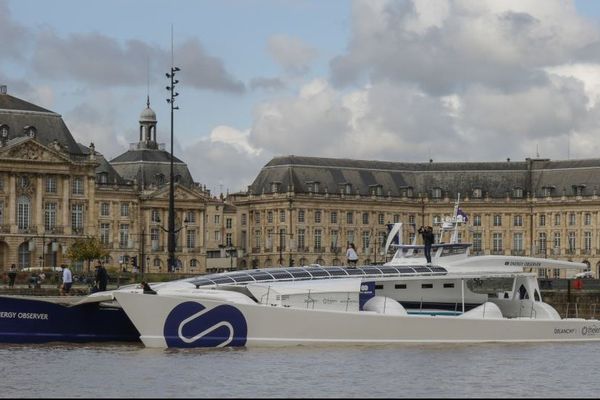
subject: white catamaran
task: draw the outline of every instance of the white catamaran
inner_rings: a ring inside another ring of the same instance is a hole
[[[301,267],[261,269],[217,274],[154,285],[157,295],[146,295],[133,286],[109,293],[99,293],[89,297],[87,301],[116,300],[139,331],[142,342],[148,347],[207,347],[339,343],[358,344],[393,343],[578,341],[600,340],[600,320],[562,319],[554,308],[542,301],[536,274],[530,271],[540,268],[585,269],[586,264],[540,258],[496,255],[469,256],[469,244],[457,243],[457,229],[464,221],[456,203],[453,216],[441,225],[440,242],[447,233],[451,240],[432,245],[432,264],[426,263],[422,245],[401,243],[402,224],[394,224],[385,246],[397,249],[391,261],[381,266],[345,267],[325,267],[314,265]]]

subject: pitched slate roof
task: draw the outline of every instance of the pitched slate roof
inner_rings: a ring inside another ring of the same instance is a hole
[[[36,127],[36,139],[44,145],[48,145],[55,140],[63,146],[67,152],[74,156],[78,156],[82,155],[80,149],[69,130],[62,119],[61,115],[12,96],[8,94],[0,94],[0,126],[5,125],[9,126],[9,139],[26,136],[24,128],[28,126]]]
[[[540,197],[545,187],[553,188],[551,196],[573,195],[576,186],[583,188],[582,194],[590,194],[600,187],[600,159],[571,160],[553,161],[545,159],[528,159],[524,161],[488,162],[446,162],[414,163],[310,157],[301,157],[290,155],[273,159],[265,165],[249,188],[250,193],[257,194],[273,192],[271,183],[280,183],[279,192],[292,191],[296,193],[306,193],[311,191],[312,182],[318,182],[318,192],[335,194],[344,189],[346,184],[351,185],[351,194],[371,195],[373,188],[381,187],[381,195],[403,196],[407,189],[412,189],[414,197],[421,193],[430,195],[435,188],[440,189],[444,195],[454,198],[458,193],[471,195],[474,189],[480,189],[484,196],[497,197],[505,197],[512,194],[515,189],[520,188],[525,194],[531,192]]]

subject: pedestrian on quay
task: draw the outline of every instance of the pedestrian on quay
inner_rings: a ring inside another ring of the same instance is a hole
[[[98,290],[99,291],[106,291],[108,282],[108,274],[106,269],[102,264],[98,264],[97,266],[96,264],[96,271],[95,286]]]
[[[72,284],[72,274],[70,270],[65,263],[61,265],[62,271],[62,283],[60,287],[60,294],[61,296],[65,296],[70,295],[70,291]]]
[[[14,288],[14,286],[17,274],[16,265],[14,264],[12,264],[10,269],[8,272],[9,284],[9,288]]]
[[[355,267],[357,265],[358,257],[354,243],[349,243],[346,252],[347,261],[349,266],[353,266]]]

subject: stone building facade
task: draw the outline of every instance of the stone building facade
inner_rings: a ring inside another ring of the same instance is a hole
[[[111,254],[105,261],[107,265],[132,269],[132,262],[135,256],[138,267],[151,272],[165,272],[167,268],[167,234],[170,155],[157,140],[157,121],[148,101],[139,119],[140,139],[126,152],[108,161],[93,147],[76,143],[60,115],[10,95],[3,86],[0,96],[0,264],[4,270],[14,263],[21,268],[58,266],[73,261],[66,258],[66,249],[78,238],[93,236],[98,237]],[[231,232],[237,223],[235,209],[194,181],[185,163],[174,157],[176,227],[177,231],[176,255],[180,272],[203,273],[239,263]],[[77,271],[82,265],[74,265]]]
[[[438,230],[441,222],[452,214],[455,201],[460,195],[460,206],[470,219],[459,230],[459,241],[473,243],[472,253],[553,257],[587,263],[597,276],[600,269],[600,200],[597,195],[600,184],[600,159],[556,161],[545,159],[528,159],[522,162],[451,163],[406,163],[289,156],[274,158],[260,172],[246,193],[238,193],[231,196],[241,218],[248,223],[239,227],[239,243],[246,243],[248,266],[265,267],[292,263],[303,265],[314,263],[333,265],[344,265],[346,243],[353,242],[357,247],[361,263],[380,263],[390,256],[382,253],[389,222],[404,222],[404,242],[411,242],[419,225],[432,225]],[[540,274],[551,277],[565,277],[575,271],[541,270]]]

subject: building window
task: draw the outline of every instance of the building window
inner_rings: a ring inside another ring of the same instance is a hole
[[[280,182],[272,182],[271,185],[271,192],[274,193],[278,193],[279,191],[280,186]]]
[[[385,218],[383,213],[379,213],[378,216],[378,224],[383,225],[385,223],[384,218]]]
[[[352,230],[350,230],[346,232],[347,237],[347,241],[350,243],[354,243],[354,231]]]
[[[370,246],[370,232],[368,231],[363,231],[362,234],[362,248],[366,253],[366,251]]]
[[[103,245],[108,245],[110,242],[110,224],[108,223],[101,223],[100,226],[100,240]]]
[[[220,216],[221,215],[217,214],[215,215],[214,216],[214,224],[219,225],[220,223]],[[269,222],[272,222],[272,214],[271,217],[271,221]]]
[[[538,243],[539,247],[539,251],[540,253],[544,253],[546,252],[547,244],[547,238],[546,233],[542,232],[540,232],[539,235]]]
[[[591,213],[585,213],[584,216],[584,225],[591,225],[592,221],[592,217]]]
[[[337,217],[338,215],[336,211],[332,211],[330,214],[330,223],[333,224],[337,224]]]
[[[254,216],[255,224],[260,224],[260,219],[261,221],[260,215],[260,211],[255,211]]]
[[[31,266],[31,253],[29,249],[29,242],[27,241],[21,244],[18,249],[18,263],[19,268],[26,268]]]
[[[522,227],[523,225],[523,220],[522,215],[515,215],[513,219],[514,225],[516,227]]]
[[[545,226],[546,224],[546,216],[545,214],[541,214],[539,217],[539,226]]]
[[[196,247],[196,230],[187,230],[186,235],[186,244],[187,248],[191,249]]]
[[[556,226],[560,226],[561,222],[561,214],[558,213],[554,215],[554,225]]]
[[[17,200],[17,221],[18,229],[28,229],[30,224],[30,209],[31,211],[30,199],[26,196],[19,196]]]
[[[298,222],[300,223],[304,223],[305,221],[305,210],[301,209],[302,210],[298,210]]]
[[[523,249],[523,233],[519,232],[518,233],[514,233],[513,238],[513,250],[519,252],[521,252]]]
[[[408,218],[409,224],[411,226],[416,226],[416,216],[414,214],[410,214]]]
[[[320,229],[315,229],[314,232],[314,243],[315,251],[318,251],[322,246],[322,230]]]
[[[221,232],[219,230],[215,230],[217,231],[214,231],[214,240],[218,242],[222,241],[221,240]]]
[[[151,222],[154,223],[159,223],[160,221],[160,214],[159,210],[155,209],[152,209],[151,212]]]
[[[267,223],[273,223],[273,213],[272,211],[268,211],[267,214]]]
[[[246,226],[247,222],[247,215],[246,213],[242,213],[241,216],[241,224],[242,226]]]
[[[260,252],[261,242],[261,231],[256,229],[254,237],[255,241],[255,246]]]
[[[477,199],[482,197],[482,189],[480,188],[474,188],[472,193],[472,197]]]
[[[433,188],[432,191],[432,198],[437,199],[441,198],[442,196],[442,189],[440,188]]]
[[[226,218],[226,229],[232,229],[232,218]]]
[[[104,217],[109,216],[110,212],[110,203],[106,202],[102,202],[101,204],[100,202],[100,215]]]
[[[502,233],[493,233],[492,236],[492,249],[494,253],[499,253],[503,251],[503,246]]]
[[[553,188],[551,187],[542,187],[542,196],[545,197],[550,197],[552,194]]]
[[[129,224],[120,224],[119,235],[119,244],[121,248],[126,248],[128,247],[129,237]]]
[[[570,212],[572,213],[569,213],[568,222],[570,226],[576,225],[576,214],[574,212]]]
[[[306,182],[306,186],[309,193],[319,193],[319,182]]]
[[[348,195],[350,195],[352,192],[352,184],[348,183],[347,182],[344,186],[344,193]]]
[[[279,213],[279,221],[282,223],[284,223],[286,219],[285,212],[285,210],[280,210]]]
[[[339,246],[338,242],[339,234],[338,230],[331,230],[330,233],[331,245],[332,251],[335,251]]]
[[[370,189],[370,195],[373,196],[382,196],[383,194],[383,187],[380,185],[372,185],[374,186],[370,186],[369,191]]]
[[[347,212],[346,214],[346,218],[347,224],[353,224],[353,212]]]
[[[364,212],[363,214],[362,212],[362,223],[364,224],[368,224],[369,222],[369,214],[368,212]]]
[[[71,210],[71,226],[74,232],[82,232],[83,228],[83,213],[84,205],[79,203],[77,204],[73,204]]]
[[[554,232],[553,243],[553,247],[555,254],[560,254],[561,241],[561,237],[560,232]]]
[[[393,217],[393,223],[397,223],[400,222],[400,215],[398,214],[394,214]],[[410,220],[409,223],[410,225]]]
[[[73,177],[72,182],[72,194],[75,195],[83,195],[84,193],[84,185],[83,178],[81,177]]]
[[[51,202],[47,202],[49,203],[45,203],[44,210],[44,221],[45,229],[46,231],[50,231],[56,227],[56,217],[57,203]]]
[[[52,176],[47,176],[45,182],[45,189],[46,193],[57,193],[57,181],[56,177]]]
[[[0,201],[0,225],[4,224],[4,202],[2,201]]]
[[[305,247],[305,229],[298,229],[297,232],[297,241],[298,251],[303,251],[303,250]]]
[[[186,214],[187,223],[190,224],[195,224],[196,222],[196,212],[194,211],[188,211]]]
[[[592,236],[591,232],[584,232],[584,250],[586,254],[590,254],[591,253],[592,243]]]
[[[576,244],[576,236],[575,232],[568,232],[568,239],[569,253],[572,254],[575,252]]]
[[[495,214],[493,217],[493,226],[502,226],[502,215],[499,214]]]
[[[129,203],[121,203],[121,217],[128,217],[129,215]]]
[[[315,223],[321,223],[321,212],[320,210],[316,210],[314,214],[314,219]]]

